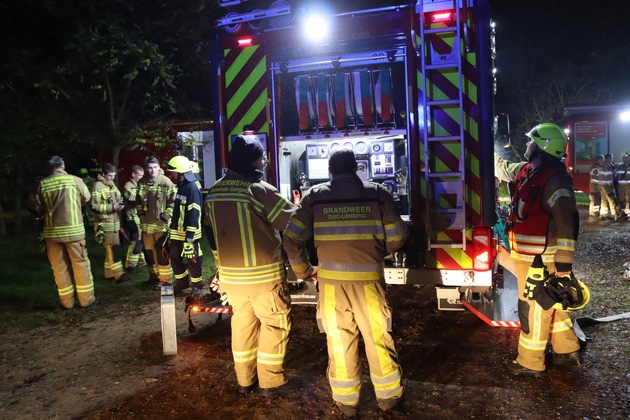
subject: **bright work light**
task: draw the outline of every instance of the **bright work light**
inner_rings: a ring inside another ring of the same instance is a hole
[[[312,40],[319,41],[325,38],[328,34],[328,22],[323,16],[319,15],[312,15],[307,17],[304,21],[304,31],[307,37]]]
[[[625,111],[620,114],[620,119],[623,121],[630,121],[630,111]]]

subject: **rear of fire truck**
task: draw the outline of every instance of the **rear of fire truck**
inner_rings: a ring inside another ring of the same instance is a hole
[[[387,283],[435,285],[440,309],[461,310],[463,303],[481,301],[495,286],[496,241],[491,227],[495,224],[496,191],[493,164],[493,32],[487,0],[421,0],[393,6],[391,2],[334,2],[336,8],[313,7],[323,2],[218,0],[227,13],[217,22],[214,56],[216,66],[215,135],[217,139],[217,166],[225,167],[232,139],[240,133],[254,133],[262,142],[268,153],[266,180],[276,186],[286,198],[296,203],[309,187],[328,180],[328,157],[338,148],[353,149],[358,162],[358,175],[364,180],[384,184],[392,194],[413,235],[406,247],[385,261],[385,274]],[[370,8],[346,10],[350,3]]]

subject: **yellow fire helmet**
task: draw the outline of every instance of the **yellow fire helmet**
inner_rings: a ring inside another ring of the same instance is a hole
[[[563,157],[565,153],[568,140],[566,134],[562,128],[552,123],[543,123],[534,127],[526,136],[533,140],[537,144],[538,148],[554,157],[559,159]]]
[[[172,172],[183,173],[181,174],[191,171],[191,164],[188,158],[184,156],[175,156],[169,160],[168,165],[168,170]]]
[[[195,161],[190,161],[191,169],[191,171],[195,174],[201,173],[200,172],[200,170],[199,163]]]
[[[590,302],[590,292],[587,286],[581,281],[572,276],[570,277],[561,277],[551,276],[544,286],[547,295],[555,301],[553,305],[553,309],[569,312],[582,309]]]

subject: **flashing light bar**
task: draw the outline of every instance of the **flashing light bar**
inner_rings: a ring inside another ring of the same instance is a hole
[[[237,40],[238,46],[241,47],[251,46],[253,43],[253,39],[250,37],[246,37],[248,38],[242,38]]]

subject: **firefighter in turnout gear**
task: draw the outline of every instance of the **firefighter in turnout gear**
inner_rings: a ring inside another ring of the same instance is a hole
[[[599,188],[599,168],[602,164],[604,160],[604,155],[598,155],[595,162],[592,167],[589,174],[590,176],[589,186],[590,194],[589,212],[589,216],[597,217],[599,216],[601,201],[601,194]]]
[[[608,153],[604,156],[604,161],[599,170],[599,187],[601,196],[600,219],[607,219],[610,211],[610,216],[614,221],[618,220],[620,216],[618,213],[618,202],[614,187],[614,175],[615,167],[612,154]]]
[[[202,253],[199,241],[202,235],[201,229],[202,193],[196,177],[192,171],[191,162],[184,156],[175,156],[168,162],[168,170],[177,174],[177,191],[173,213],[169,229],[170,249],[170,258],[175,278],[174,293],[179,292],[192,285],[194,294],[201,295],[202,281]]]
[[[136,208],[134,204],[137,200],[138,190],[138,182],[144,177],[144,170],[141,166],[133,165],[131,169],[132,173],[130,178],[124,185],[123,193],[126,203],[129,203],[125,207],[123,215],[125,218],[124,228],[128,233],[131,243],[127,250],[127,254],[125,264],[125,270],[132,271],[137,268],[146,266],[145,258],[143,253],[141,236],[140,223]]]
[[[521,329],[518,346],[518,357],[507,365],[509,369],[514,374],[527,373],[535,374],[545,370],[545,352],[550,339],[554,355],[554,364],[580,364],[580,346],[568,313],[551,308],[545,311],[534,298],[533,291],[536,282],[541,282],[540,276],[528,276],[536,256],[540,255],[549,273],[555,272],[557,277],[571,276],[579,225],[579,218],[572,181],[562,160],[566,149],[567,137],[563,130],[555,124],[543,123],[533,128],[527,135],[530,139],[525,155],[528,162],[514,163],[504,160],[495,153],[495,175],[500,179],[515,183],[512,201],[513,208],[510,218],[511,229],[509,234],[511,257],[516,263],[516,274],[519,290],[519,314]]]
[[[329,358],[328,376],[334,402],[346,416],[355,416],[361,388],[361,372],[359,354],[359,334],[363,337],[371,377],[379,407],[385,412],[397,405],[403,394],[402,378],[393,339],[391,335],[391,310],[387,303],[383,269],[384,257],[400,248],[404,243],[408,234],[389,191],[380,184],[364,182],[356,175],[357,164],[353,151],[344,149],[332,152],[329,162],[329,170],[333,180],[313,187],[303,195],[299,208],[289,221],[285,235],[285,247],[291,265],[299,279],[312,276],[315,268],[311,266],[306,248],[307,241],[313,237],[319,263],[316,274],[319,286],[319,299],[317,311],[317,320],[321,330],[326,333]]]
[[[80,306],[87,307],[95,302],[94,284],[87,252],[85,236],[85,226],[83,220],[82,206],[86,206],[90,200],[90,193],[82,180],[78,177],[70,175],[65,172],[65,164],[62,158],[54,155],[49,161],[50,175],[40,181],[36,191],[29,198],[29,208],[37,217],[43,217],[44,225],[43,235],[46,245],[47,256],[51,264],[61,303],[63,307],[69,309],[74,307],[75,301],[75,288]]]
[[[629,220],[630,218],[630,150],[625,152],[622,159],[622,163],[618,165],[615,175],[618,183],[619,199],[619,205],[623,204],[624,208],[623,210]]]
[[[212,186],[205,201],[204,223],[220,277],[221,292],[225,292],[233,309],[232,324],[232,349],[236,374],[240,393],[247,394],[255,388],[257,381],[264,396],[271,397],[293,387],[285,375],[283,366],[290,332],[290,297],[286,278],[285,261],[280,233],[285,227],[295,208],[289,201],[282,197],[276,188],[262,180],[265,162],[265,150],[255,137],[238,135],[233,142],[227,173]]]
[[[106,280],[116,280],[116,282],[121,283],[132,279],[130,275],[125,273],[120,255],[121,254],[119,233],[120,229],[120,221],[119,214],[124,208],[122,195],[114,183],[114,179],[116,174],[116,169],[112,164],[106,163],[102,169],[102,173],[98,175],[92,191],[90,205],[95,215],[94,224],[95,237],[98,243],[102,244],[105,249],[104,274]]]
[[[159,161],[156,157],[152,156],[147,159],[145,176],[139,181],[136,205],[140,221],[145,258],[150,277],[147,281],[148,285],[162,283],[172,283],[173,273],[168,256],[163,254],[161,246],[164,242],[168,226],[173,213],[176,193],[176,187],[169,178],[164,175],[160,167]]]

